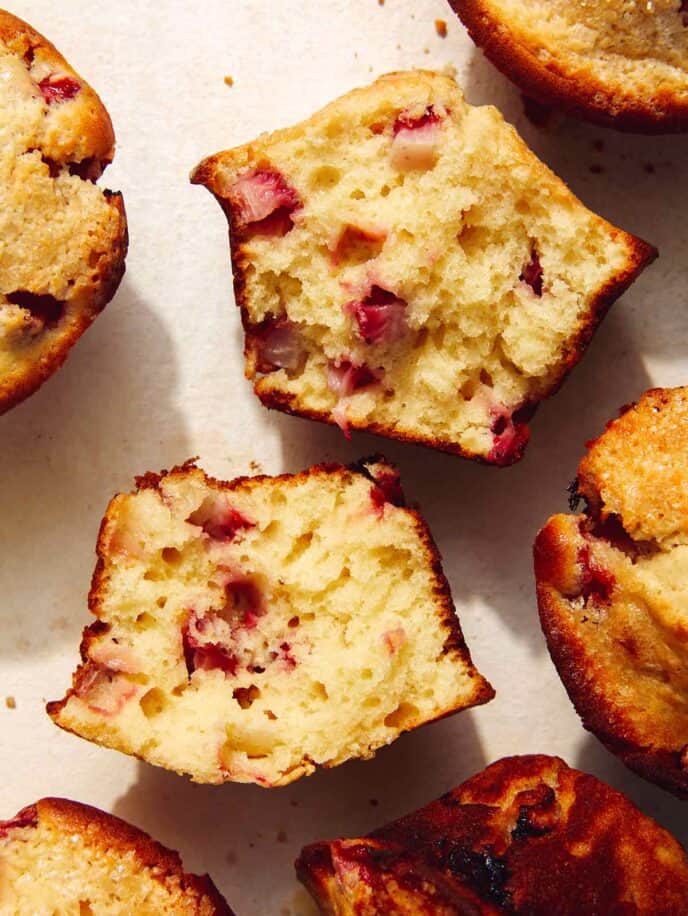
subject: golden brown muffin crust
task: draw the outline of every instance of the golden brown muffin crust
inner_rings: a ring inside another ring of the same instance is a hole
[[[649,916],[683,913],[688,897],[688,857],[673,837],[635,807],[625,796],[589,775],[570,768],[559,758],[537,755],[502,759],[433,803],[361,839],[317,843],[304,849],[296,864],[297,872],[325,913],[370,916],[384,912],[404,914],[477,914],[520,913],[532,916],[605,916],[624,913]]]

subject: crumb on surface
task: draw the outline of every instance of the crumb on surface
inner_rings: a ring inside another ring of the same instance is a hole
[[[229,850],[225,856],[225,860],[229,865],[233,865],[237,863],[238,858],[237,854],[233,850]]]
[[[598,139],[593,142],[593,149],[598,152],[602,152],[604,149],[604,142],[602,139]]]
[[[276,840],[279,843],[286,843],[288,838],[287,835],[286,831],[282,830],[281,830],[277,833]]]
[[[232,87],[234,84],[234,78],[230,75],[226,75],[224,78],[224,82],[226,86]]]
[[[16,700],[14,696],[7,696],[5,699],[5,704],[8,709],[16,709]]]
[[[249,461],[249,467],[252,472],[258,474],[263,473],[263,467],[260,462],[254,460]]]
[[[379,803],[377,799],[372,797],[369,801],[370,806],[375,807],[377,807]]]
[[[436,32],[439,37],[444,38],[447,36],[448,31],[447,22],[442,19],[436,19],[434,23]]]
[[[589,166],[589,171],[594,174],[601,174],[605,172],[604,167],[597,163],[594,163]]]
[[[646,162],[643,167],[645,172],[648,174],[654,174],[656,170],[654,164],[650,162]]]

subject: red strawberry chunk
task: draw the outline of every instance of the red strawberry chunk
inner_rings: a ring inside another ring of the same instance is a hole
[[[328,369],[328,387],[341,399],[347,397],[361,389],[379,381],[381,370],[374,371],[364,364],[360,365],[353,364],[347,360],[341,360],[331,364]]]
[[[11,830],[30,827],[35,828],[38,823],[38,813],[36,805],[29,805],[21,810],[15,817],[9,820],[0,821],[0,837],[4,837],[8,835]]]
[[[443,115],[439,114],[433,105],[427,107],[423,113],[419,116],[411,116],[407,110],[401,112],[397,117],[393,126],[393,132],[395,136],[402,130],[414,130],[425,127],[429,124],[435,124],[443,120]]]
[[[585,601],[591,600],[595,603],[608,603],[617,580],[609,570],[597,563],[593,556],[589,543],[579,548],[577,555],[577,561],[581,569],[581,595]]]
[[[302,205],[297,193],[277,170],[265,169],[254,169],[238,177],[229,191],[229,199],[237,229],[244,230],[250,227],[250,231],[255,234],[272,235],[285,235],[293,226],[292,213]]]
[[[297,370],[301,364],[306,354],[303,342],[295,325],[286,318],[282,317],[277,319],[269,318],[262,322],[256,332],[256,338],[258,342],[258,359],[257,372],[268,373],[280,368],[292,371]]]
[[[374,284],[367,296],[362,300],[348,302],[344,307],[344,311],[356,320],[358,334],[367,344],[377,344],[383,342],[391,342],[401,337],[406,327],[406,322],[405,318],[407,303],[393,293]]]
[[[208,625],[209,621],[208,617],[199,617],[192,611],[188,616],[182,628],[182,644],[184,657],[189,677],[198,669],[205,670],[219,669],[231,675],[235,675],[239,664],[239,659],[228,647],[216,642],[202,642],[202,634]]]
[[[255,527],[254,523],[231,506],[227,497],[223,494],[214,494],[206,498],[198,509],[193,512],[186,520],[189,523],[201,527],[204,533],[214,540],[232,542],[239,531]]]
[[[400,482],[400,476],[397,470],[385,469],[372,474],[377,484],[371,488],[370,497],[376,514],[381,518],[384,513],[385,505],[389,503],[395,506],[404,506],[404,497]]]
[[[76,695],[86,703],[90,710],[105,716],[113,716],[119,713],[126,703],[137,694],[137,686],[117,671],[90,661],[82,670],[79,677],[79,682],[74,691]]]
[[[524,267],[520,276],[519,280],[526,283],[532,290],[537,297],[541,297],[543,292],[543,271],[537,250],[534,246],[531,251],[531,259]]]
[[[509,465],[520,458],[529,440],[530,432],[527,421],[532,414],[532,407],[524,406],[515,411],[503,406],[492,409],[493,421],[491,428],[494,437],[493,446],[487,457],[488,462],[501,466]]]
[[[68,76],[60,76],[52,74],[40,81],[38,85],[45,101],[49,105],[66,101],[73,99],[81,89],[81,84],[73,78]]]

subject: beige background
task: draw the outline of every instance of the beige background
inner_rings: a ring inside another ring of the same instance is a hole
[[[525,121],[518,92],[482,59],[443,0],[288,0],[206,0],[205,4],[119,0],[115,5],[83,0],[29,0],[12,9],[46,34],[102,95],[115,123],[119,150],[105,184],[123,190],[130,221],[131,245],[127,274],[119,293],[59,374],[34,397],[0,420],[0,818],[45,794],[63,795],[101,806],[139,825],[181,852],[189,869],[209,871],[240,916],[293,916],[310,912],[290,866],[302,843],[326,836],[359,833],[431,799],[502,754],[552,752],[622,788],[648,812],[688,842],[688,817],[679,802],[630,774],[581,728],[548,657],[536,618],[530,556],[533,535],[549,513],[565,509],[566,491],[586,441],[618,408],[650,386],[685,383],[687,244],[688,139],[625,136],[568,121],[544,133]],[[580,368],[534,420],[532,444],[522,465],[503,471],[357,434],[349,445],[336,430],[265,412],[243,380],[239,321],[232,305],[225,219],[206,191],[188,185],[187,172],[203,155],[302,118],[337,95],[390,69],[455,66],[470,102],[497,104],[537,152],[592,208],[659,245],[661,258],[614,308]],[[476,661],[498,690],[494,703],[402,738],[371,762],[350,764],[277,791],[244,786],[202,787],[60,732],[44,715],[43,701],[61,696],[76,660],[99,520],[111,494],[130,485],[133,475],[199,455],[205,468],[224,477],[247,472],[253,459],[269,473],[296,469],[326,458],[351,459],[381,448],[401,466],[409,496],[420,501],[439,541],[466,635]],[[435,34],[435,18],[449,22],[446,40]],[[6,709],[3,697],[16,697],[16,710]]]

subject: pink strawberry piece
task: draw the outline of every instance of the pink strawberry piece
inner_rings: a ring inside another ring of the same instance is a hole
[[[402,130],[416,130],[425,127],[430,124],[436,124],[443,120],[443,116],[436,111],[435,107],[431,105],[427,107],[423,113],[419,116],[411,116],[408,111],[402,111],[397,117],[393,126],[393,132],[395,136]]]
[[[403,646],[407,640],[406,632],[402,626],[399,626],[384,633],[382,638],[388,653],[393,657]]]
[[[60,76],[51,74],[39,82],[39,88],[47,104],[51,105],[55,103],[59,103],[73,99],[77,95],[81,89],[81,84],[73,78],[68,76]]]
[[[75,690],[76,695],[86,703],[90,710],[105,716],[113,716],[118,714],[127,702],[137,694],[137,686],[115,670],[91,662],[84,669],[79,682]]]
[[[29,805],[21,810],[15,817],[9,820],[0,821],[0,837],[6,837],[13,829],[34,828],[38,825],[38,813],[36,805]]]
[[[131,650],[125,646],[121,646],[113,642],[98,643],[90,652],[90,657],[98,666],[112,672],[121,672],[134,674],[140,671],[141,667]]]
[[[407,303],[393,293],[374,284],[368,295],[362,300],[349,302],[344,307],[344,311],[356,320],[358,334],[367,344],[375,344],[394,341],[401,337],[407,327],[405,318]]]
[[[393,127],[394,137],[391,150],[391,161],[393,166],[400,171],[425,170],[433,168],[437,159],[437,145],[439,137],[438,125],[442,118],[431,105],[420,117],[413,117],[403,111],[397,118]]]
[[[219,643],[213,642],[204,643],[199,637],[210,623],[207,617],[198,617],[195,612],[191,610],[182,628],[182,644],[184,657],[189,677],[197,670],[206,670],[219,669],[231,675],[235,675],[239,665],[239,659],[229,648]]]
[[[378,517],[382,517],[386,504],[391,504],[397,506],[404,506],[404,497],[400,482],[400,476],[397,470],[385,469],[372,474],[377,484],[371,488],[370,495],[373,506]]]
[[[303,342],[295,325],[286,318],[282,317],[277,319],[269,318],[262,322],[255,334],[258,341],[258,352],[259,356],[257,370],[262,373],[268,373],[280,368],[293,371],[299,368],[306,354]]]
[[[235,223],[238,230],[245,230],[250,227],[250,232],[254,234],[283,236],[293,227],[292,213],[302,205],[297,193],[277,170],[265,169],[254,169],[240,176],[234,183],[229,192],[229,199],[232,205]]]
[[[494,435],[493,446],[487,457],[488,462],[501,466],[509,465],[520,458],[529,440],[530,432],[527,421],[533,413],[533,408],[527,404],[516,410],[511,410],[504,406],[492,409],[493,419],[491,430]]]
[[[531,251],[531,259],[524,267],[520,276],[519,280],[526,283],[532,290],[537,297],[541,297],[543,292],[543,271],[537,250],[534,246]]]
[[[329,365],[327,379],[329,388],[341,399],[349,396],[355,392],[380,380],[380,370],[374,371],[364,364],[357,365],[347,360],[340,360]]]
[[[608,603],[617,581],[610,571],[598,564],[592,554],[590,544],[586,544],[578,549],[577,561],[581,569],[581,595],[586,603],[591,600],[595,603]]]
[[[186,520],[190,524],[201,527],[204,533],[214,540],[232,542],[239,531],[255,527],[254,523],[231,506],[227,497],[223,494],[217,494],[206,498],[198,509],[193,512]]]

